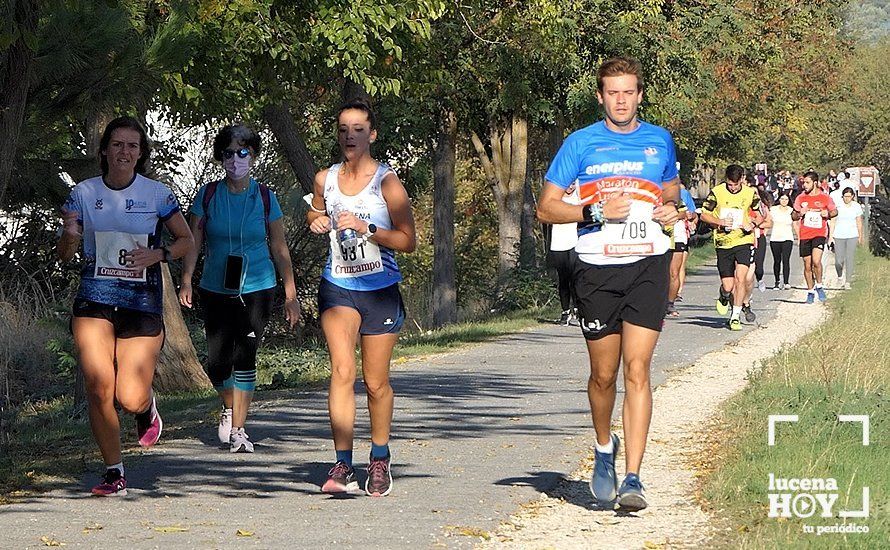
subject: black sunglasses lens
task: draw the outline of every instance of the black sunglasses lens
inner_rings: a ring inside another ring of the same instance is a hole
[[[236,151],[230,150],[227,149],[223,151],[223,155],[225,159],[230,159],[237,154],[239,158],[247,158],[250,154],[250,150],[246,148],[242,148]]]

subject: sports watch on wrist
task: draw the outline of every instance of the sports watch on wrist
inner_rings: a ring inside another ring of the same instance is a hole
[[[363,236],[367,239],[371,237],[376,234],[377,228],[376,224],[370,223],[369,222],[367,229],[367,230]]]
[[[598,224],[602,224],[604,220],[603,211],[603,206],[601,202],[585,205],[582,209],[582,214],[584,221]]]

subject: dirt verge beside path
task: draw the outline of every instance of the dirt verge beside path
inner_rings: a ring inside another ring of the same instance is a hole
[[[654,412],[641,476],[646,486],[650,507],[638,514],[620,515],[612,511],[596,509],[588,488],[592,462],[592,451],[583,464],[548,494],[542,494],[539,500],[527,504],[500,527],[480,548],[593,548],[610,547],[633,548],[688,547],[702,545],[713,532],[711,519],[699,506],[694,497],[696,469],[693,465],[706,450],[708,436],[707,429],[724,400],[746,387],[749,372],[784,346],[793,344],[825,318],[826,308],[820,304],[804,305],[805,291],[796,291],[790,301],[781,304],[773,320],[746,335],[738,342],[704,356],[657,388],[654,393]],[[623,471],[624,458],[620,455],[616,464]]]

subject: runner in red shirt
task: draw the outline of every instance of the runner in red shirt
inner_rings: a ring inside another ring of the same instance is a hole
[[[792,219],[800,221],[800,240],[799,251],[804,263],[804,275],[808,290],[807,303],[814,303],[817,294],[820,301],[825,301],[826,297],[822,282],[822,256],[828,234],[828,220],[838,215],[836,206],[830,197],[818,188],[819,177],[816,172],[810,171],[804,174],[803,185],[804,191],[795,199]]]

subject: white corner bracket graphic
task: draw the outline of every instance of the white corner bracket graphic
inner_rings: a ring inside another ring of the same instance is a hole
[[[775,424],[778,422],[798,422],[799,418],[798,415],[768,415],[768,446],[775,446]]]
[[[863,487],[862,492],[862,510],[854,511],[843,510],[838,512],[838,516],[842,518],[868,518],[870,509],[870,494],[869,487]]]
[[[838,415],[838,422],[857,422],[862,424],[862,446],[869,446],[870,436],[869,438],[870,428],[870,419],[869,415]]]

